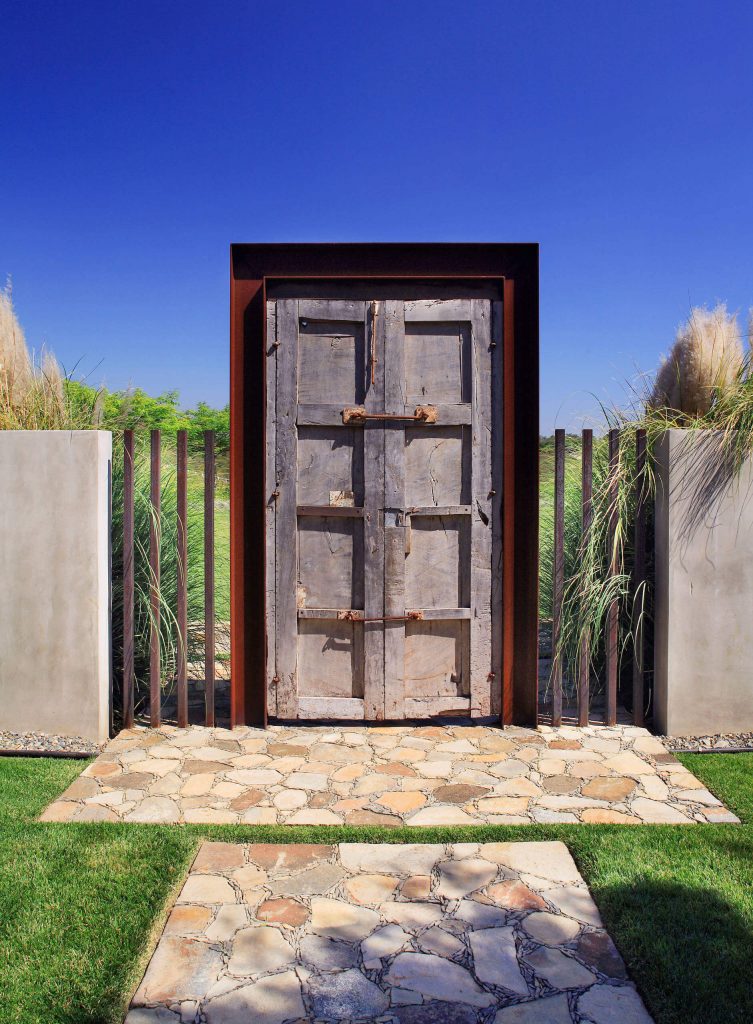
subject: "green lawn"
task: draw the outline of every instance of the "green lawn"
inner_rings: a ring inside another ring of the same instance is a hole
[[[697,755],[681,759],[744,820],[743,826],[547,826],[399,829],[164,826],[93,824],[80,825],[38,824],[33,818],[81,769],[84,763],[37,759],[0,759],[0,1024],[102,1024],[120,1021],[164,920],[166,906],[184,878],[200,837],[264,841],[459,841],[561,839],[569,845],[637,984],[658,1024],[729,1024],[753,1021],[753,987],[750,983],[753,929],[753,755]]]

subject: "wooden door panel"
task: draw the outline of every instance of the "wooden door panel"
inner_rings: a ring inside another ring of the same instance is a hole
[[[298,349],[298,404],[316,404],[321,403],[346,405],[363,403],[365,395],[365,340],[363,323],[320,321],[299,318]]]
[[[470,328],[468,324],[410,322],[405,325],[405,361],[406,403],[459,404],[470,401],[471,389]]]
[[[363,609],[363,526],[361,518],[352,518],[305,516],[298,519],[298,572],[297,605],[299,609],[312,608],[325,608],[338,610]]]
[[[406,694],[415,699],[422,698],[467,697],[469,692],[468,638],[468,620],[427,620],[407,623],[405,641],[405,682]],[[431,706],[427,703],[427,711]]]
[[[345,426],[323,427],[303,426],[299,424],[297,453],[298,467],[298,504],[326,506],[333,505],[362,507],[364,499],[363,447],[364,430]]]
[[[410,552],[406,555],[404,564],[406,608],[413,609],[459,608],[468,606],[468,563],[467,559],[469,516],[456,516],[412,515],[410,529]]]
[[[363,698],[363,624],[351,622],[320,619],[301,619],[299,623],[298,650],[298,689],[300,698]]]
[[[408,427],[405,431],[405,496],[407,507],[444,506],[466,504],[470,501],[471,467],[470,462],[470,432],[461,426],[428,426]]]

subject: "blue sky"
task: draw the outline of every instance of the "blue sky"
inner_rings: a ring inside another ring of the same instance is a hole
[[[542,429],[579,426],[601,399],[621,400],[624,382],[653,369],[691,305],[723,301],[746,314],[753,300],[753,5],[744,3],[540,3],[356,2],[116,2],[5,0],[0,36],[0,276],[12,275],[15,303],[32,345],[48,344],[67,367],[79,364],[110,387],[178,388],[186,405],[201,399],[221,405],[228,396],[228,248],[230,241],[538,241],[541,245]]]

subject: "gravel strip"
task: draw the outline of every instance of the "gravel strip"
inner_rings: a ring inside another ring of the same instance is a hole
[[[78,736],[60,736],[37,732],[27,732],[23,733],[10,731],[0,730],[0,749],[18,751],[39,751],[89,753],[96,756],[103,748],[105,744],[98,744]]]
[[[688,752],[701,752],[733,750],[738,751],[744,750],[753,752],[753,733],[748,732],[744,733],[710,735],[687,737],[660,737],[668,750]]]

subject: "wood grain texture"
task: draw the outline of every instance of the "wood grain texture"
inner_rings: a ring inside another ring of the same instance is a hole
[[[492,450],[492,385],[491,310],[490,303],[474,300],[470,303],[471,311],[472,409],[472,506],[470,551],[470,605],[472,614],[470,632],[470,682],[471,712],[473,717],[487,717],[492,711],[491,695],[493,680],[492,653]]]
[[[405,624],[405,691],[413,698],[436,698],[468,696],[468,673],[465,664],[468,640],[469,619],[411,621]]]
[[[299,619],[298,655],[299,661],[299,699],[306,697],[363,698],[363,636],[364,624],[328,619]]]
[[[270,716],[277,716],[277,687],[274,681],[277,674],[276,657],[276,554],[277,480],[276,459],[277,389],[277,357],[278,347],[276,302],[266,301],[267,343],[265,357],[267,403],[266,408],[265,453],[266,464],[265,469],[266,490],[265,499],[265,554],[266,564],[265,583],[266,639],[265,683],[267,691],[267,709]]]
[[[364,551],[364,617],[375,618],[384,615],[384,497],[385,475],[384,428],[370,426],[360,429],[363,437],[364,495],[365,518],[363,523]],[[369,720],[380,720],[384,718],[384,626],[377,621],[363,625],[364,673],[364,687],[363,714]],[[369,305],[366,313],[370,352],[375,352],[377,356],[373,369],[374,379],[371,383],[371,364],[366,378],[367,390],[364,404],[368,412],[384,412],[385,377],[384,371],[385,319],[378,303]]]
[[[408,507],[452,505],[467,503],[470,499],[470,466],[466,464],[470,453],[469,434],[462,426],[422,427],[407,427],[405,431],[406,459],[406,473],[405,499]]]
[[[503,711],[503,590],[504,561],[503,540],[503,501],[504,471],[503,402],[504,398],[503,377],[503,302],[494,300],[491,304],[492,321],[491,382],[491,467],[492,483],[491,506],[492,541],[491,612],[491,664],[493,676],[490,689],[491,715],[501,718]]]
[[[385,511],[384,542],[384,615],[404,615],[406,603],[406,555],[405,551],[406,529],[402,514],[405,507],[405,429],[403,425],[394,426],[389,424],[384,427],[384,488],[383,507]],[[384,327],[384,401],[386,411],[402,408],[406,402],[405,383],[406,366],[405,362],[403,302],[387,300],[382,303]],[[405,622],[386,622],[384,626],[384,717],[388,720],[404,717],[405,679],[404,665]]]
[[[301,403],[320,404],[325,402],[349,405],[362,403],[365,396],[365,340],[363,322],[356,324],[345,321],[307,321],[299,318],[300,328],[298,338],[298,399]]]
[[[276,459],[275,463],[277,499],[276,504],[276,578],[275,586],[276,626],[275,654],[277,685],[277,716],[284,718],[295,718],[297,714],[297,630],[298,558],[297,515],[297,442],[296,425],[297,403],[297,374],[298,300],[290,299],[277,302],[277,341],[276,416]]]
[[[310,721],[347,720],[358,721],[364,719],[364,700],[356,698],[322,697],[303,697],[299,699],[297,719]]]

